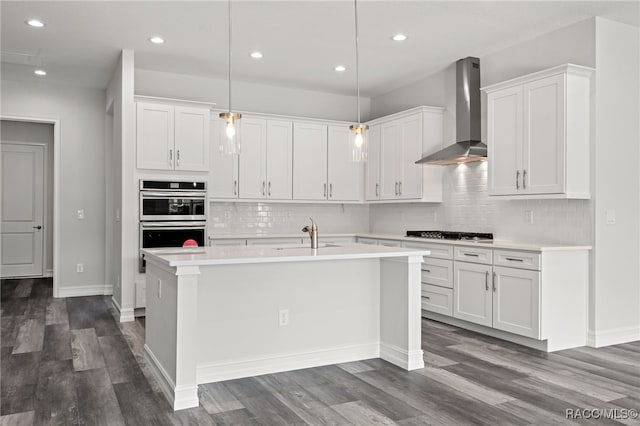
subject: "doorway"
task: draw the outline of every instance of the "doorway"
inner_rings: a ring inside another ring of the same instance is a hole
[[[6,120],[1,121],[2,130],[0,165],[0,274],[1,278],[18,277],[34,277],[53,276],[53,159],[54,125],[49,123],[40,123]]]

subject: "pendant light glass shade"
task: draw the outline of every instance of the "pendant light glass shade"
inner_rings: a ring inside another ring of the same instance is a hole
[[[219,113],[219,117],[225,122],[220,128],[219,148],[221,152],[231,155],[239,155],[241,148],[241,114],[232,112],[232,90],[231,67],[232,24],[231,13],[231,0],[228,0],[228,28],[229,32],[228,37],[228,85],[229,107],[228,112]]]
[[[361,125],[350,125],[351,160],[355,162],[366,162],[368,158],[368,132],[369,126],[360,124]]]
[[[351,149],[351,161],[358,162],[366,162],[368,158],[368,126],[361,124],[360,107],[360,95],[359,72],[359,63],[358,40],[359,36],[358,27],[358,15],[357,0],[354,0],[355,39],[356,70],[357,102],[357,124],[351,125],[350,128],[351,133],[350,137]]]

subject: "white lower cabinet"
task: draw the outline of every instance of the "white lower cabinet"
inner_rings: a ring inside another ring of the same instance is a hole
[[[479,324],[487,326],[492,326],[492,300],[491,283],[492,267],[489,265],[461,262],[454,262],[454,296],[453,317]]]
[[[445,315],[451,316],[453,307],[453,290],[423,283],[422,286],[422,309]]]
[[[540,272],[513,268],[493,266],[493,313],[492,324],[494,328],[505,331],[537,339],[540,335]]]

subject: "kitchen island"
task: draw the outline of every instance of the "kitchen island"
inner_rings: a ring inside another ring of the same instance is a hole
[[[143,250],[147,262],[146,285],[146,333],[145,358],[166,397],[176,410],[199,406],[197,384],[199,384],[372,358],[381,358],[409,371],[424,367],[421,345],[421,262],[430,251],[358,244],[326,245],[313,249],[303,246],[219,247]]]

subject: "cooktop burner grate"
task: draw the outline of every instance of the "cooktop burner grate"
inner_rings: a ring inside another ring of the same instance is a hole
[[[483,233],[461,232],[449,231],[429,230],[424,231],[406,231],[406,237],[414,237],[434,239],[457,240],[493,240],[493,233]]]

